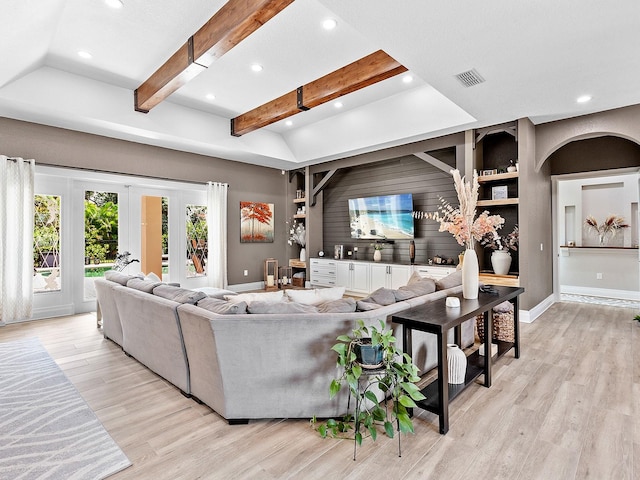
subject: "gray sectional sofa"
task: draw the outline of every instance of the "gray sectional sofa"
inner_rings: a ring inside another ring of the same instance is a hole
[[[329,384],[338,374],[335,354],[330,350],[338,335],[350,333],[358,320],[377,325],[381,320],[396,331],[396,338],[401,342],[400,328],[390,322],[391,315],[409,308],[462,292],[458,273],[437,282],[440,289],[424,295],[411,296],[422,290],[409,287],[395,291],[383,289],[362,300],[345,299],[309,304],[277,299],[262,301],[260,295],[230,297],[233,292],[226,292],[227,301],[216,291],[191,291],[110,271],[107,279],[96,279],[96,290],[102,316],[104,336],[119,344],[124,351],[189,395],[206,404],[231,423],[261,418],[287,418],[334,417],[346,413],[347,404],[346,389],[337,398],[329,399]],[[413,335],[414,361],[423,373],[436,366],[436,341],[433,335],[415,331]],[[465,347],[474,341],[474,321],[463,324],[462,335]],[[313,292],[299,291],[306,301]],[[253,312],[279,311],[281,313],[246,313]],[[354,311],[356,303],[362,311]]]

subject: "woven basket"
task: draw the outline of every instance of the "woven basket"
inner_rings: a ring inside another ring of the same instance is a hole
[[[510,342],[514,342],[514,329],[513,312],[507,313],[493,313],[493,331],[492,340],[496,340]],[[477,332],[480,342],[484,342],[484,319],[483,315],[478,315],[476,318],[476,324]]]

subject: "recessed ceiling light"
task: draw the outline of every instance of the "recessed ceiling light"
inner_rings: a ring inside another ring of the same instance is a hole
[[[92,58],[92,54],[86,51],[78,51],[78,56],[79,56],[84,59],[90,59]]]
[[[339,101],[338,101],[334,103],[334,107],[339,109],[343,107],[343,103]]]
[[[115,9],[119,9],[123,7],[124,5],[122,1],[123,0],[105,0],[106,5],[110,7]]]
[[[402,79],[403,83],[408,84],[412,82],[413,81],[413,77],[410,75],[404,75]]]
[[[584,103],[589,102],[592,98],[592,96],[588,95],[583,95],[579,97],[578,97],[576,101],[579,103]]]
[[[257,72],[261,72],[263,69],[262,65],[258,64],[252,64],[251,67],[252,71]]]
[[[211,100],[215,100],[215,98],[216,98],[214,94],[208,93],[210,94],[206,94],[206,99]]]
[[[290,127],[291,125],[292,127],[293,123],[291,120],[287,120],[285,123],[285,125]]]
[[[325,30],[333,30],[337,25],[337,21],[334,19],[330,18],[323,21],[322,25]]]

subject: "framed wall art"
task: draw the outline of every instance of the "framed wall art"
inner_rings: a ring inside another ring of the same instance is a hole
[[[241,243],[272,243],[274,240],[274,204],[270,203],[258,202],[240,201],[240,225]]]

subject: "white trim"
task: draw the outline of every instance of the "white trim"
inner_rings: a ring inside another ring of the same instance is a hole
[[[592,296],[628,300],[640,300],[640,292],[624,290],[604,289],[600,288],[584,287],[577,286],[561,285],[560,290],[561,294],[568,294]]]
[[[262,290],[265,288],[264,281],[260,281],[256,282],[240,284],[230,285],[227,288],[230,290],[238,292],[243,292],[255,290]]]
[[[23,320],[26,321],[44,319],[63,316],[73,315],[77,313],[74,309],[74,304],[61,304],[50,307],[35,308],[33,309],[31,318]]]
[[[530,310],[519,310],[519,318],[520,322],[527,323],[532,323],[549,308],[555,303],[556,299],[554,294],[552,294]]]

